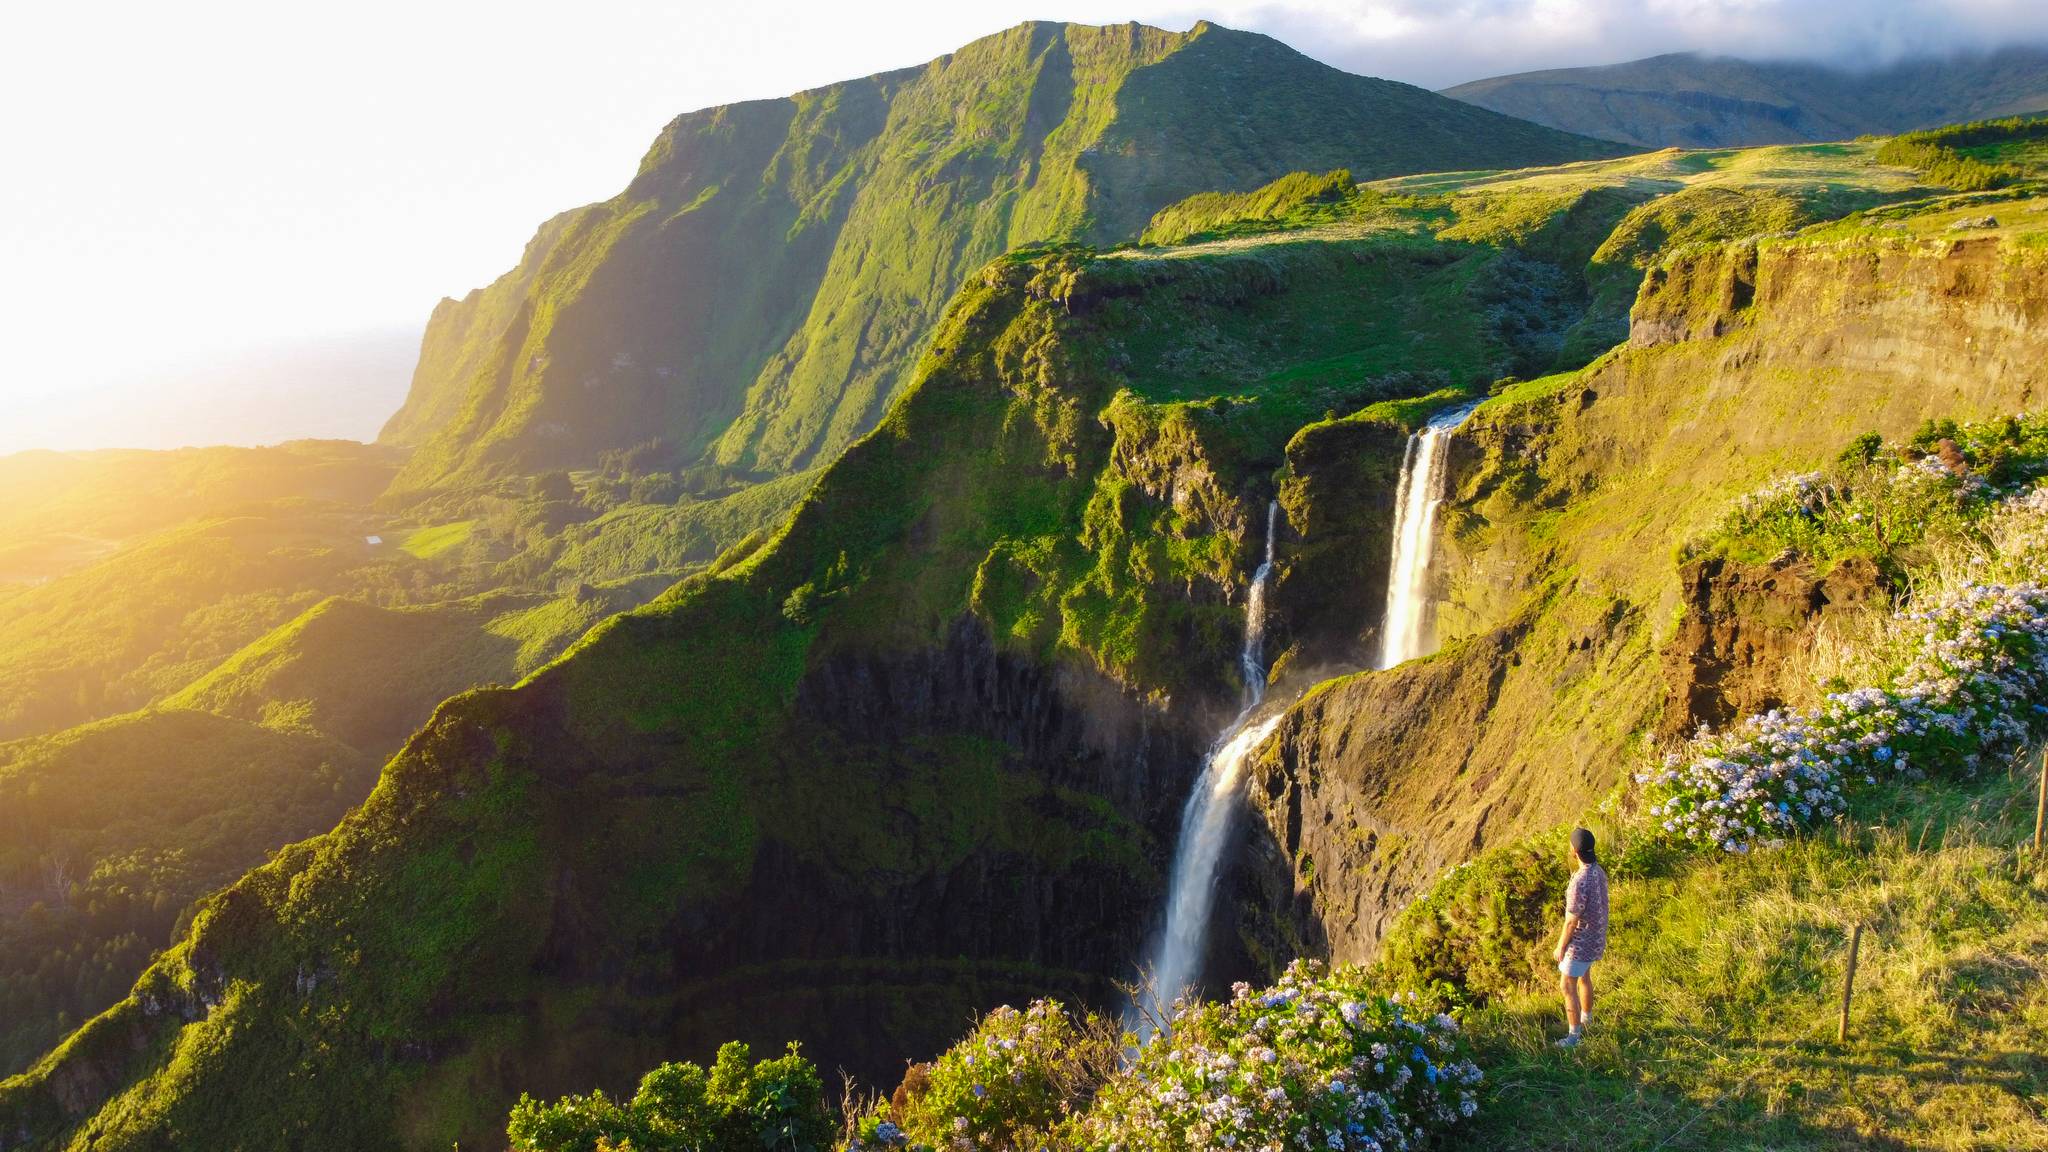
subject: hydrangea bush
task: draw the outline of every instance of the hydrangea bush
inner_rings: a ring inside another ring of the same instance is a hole
[[[1005,1005],[986,1014],[971,1034],[930,1064],[914,1068],[888,1106],[873,1109],[857,1121],[848,1149],[861,1150],[916,1147],[938,1149],[1034,1149],[1059,1142],[1059,1131],[1099,1082],[1119,1067],[1123,1036],[1115,1026],[1094,1016],[1080,1017],[1053,1000],[1038,1000],[1022,1011]]]
[[[1145,1046],[1125,1053],[1114,1046],[1135,1042],[1127,1033],[1102,1052],[1100,1021],[1078,1019],[1051,1002],[993,1012],[965,1041],[912,1076],[893,1101],[860,1118],[846,1152],[1072,1149],[1090,1152],[1302,1152],[1386,1152],[1416,1148],[1477,1110],[1480,1075],[1454,1019],[1372,993],[1361,970],[1297,961],[1274,986],[1259,993],[1240,983],[1226,1002],[1179,1002],[1167,1027]]]
[[[1429,1015],[1369,991],[1360,969],[1346,967],[1327,973],[1314,962],[1296,961],[1275,986],[1259,994],[1240,983],[1229,1001],[1178,1005],[1170,1030],[1142,1050],[1129,1070],[1106,1084],[1079,1125],[1082,1146],[1102,1152],[1232,1149],[1272,1152],[1299,1149],[1380,1151],[1412,1148],[1476,1111],[1480,1069],[1470,1060],[1456,1022],[1447,1015]]]
[[[1873,433],[1858,438],[1829,469],[1782,477],[1737,501],[1718,529],[1687,547],[1688,555],[1718,551],[1744,560],[1763,561],[1790,550],[1822,564],[1848,555],[1868,556],[1893,578],[1905,578],[1925,540],[1969,536],[2002,497],[2025,489],[2048,472],[2048,415],[2029,414],[1969,424],[1930,420],[1905,445],[1889,448]]]
[[[1895,613],[1887,642],[1869,655],[1865,686],[1830,692],[1816,708],[1766,713],[1722,733],[1703,732],[1666,758],[1661,770],[1637,775],[1650,791],[1650,815],[1670,838],[1736,853],[1776,844],[1799,829],[1842,815],[1855,787],[1937,773],[1968,776],[1988,760],[2016,753],[2048,712],[2048,588],[2030,578],[2048,557],[2039,545],[2048,538],[2048,489],[2020,486],[1997,492],[1978,477],[1953,475],[1954,464],[1930,456],[1899,469],[1925,478],[1895,483],[1893,489],[1934,486],[1962,501],[1982,500],[1967,537],[1977,550],[1967,570],[1928,580],[1915,605]],[[1755,523],[1759,504],[1787,516],[1794,500],[1817,501],[1825,516],[1831,490],[1810,477],[1798,477],[1737,508],[1734,517]]]

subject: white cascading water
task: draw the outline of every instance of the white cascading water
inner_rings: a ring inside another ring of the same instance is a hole
[[[1278,724],[1279,714],[1251,723],[1265,695],[1267,671],[1261,659],[1265,627],[1265,599],[1273,558],[1277,502],[1268,505],[1264,559],[1256,571],[1247,597],[1245,638],[1239,659],[1245,688],[1241,710],[1212,746],[1184,811],[1170,879],[1166,925],[1149,973],[1150,981],[1128,1022],[1141,1039],[1149,1039],[1153,1020],[1164,1019],[1175,998],[1197,981],[1214,897],[1217,871],[1228,840],[1244,765],[1250,754]]]
[[[1378,669],[1385,669],[1434,651],[1434,602],[1429,585],[1438,510],[1444,496],[1447,460],[1444,449],[1451,433],[1477,405],[1465,405],[1436,415],[1409,438],[1397,489],[1392,544]]]

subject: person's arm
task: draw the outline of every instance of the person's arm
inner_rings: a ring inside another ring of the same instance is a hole
[[[1575,875],[1569,882],[1567,887],[1565,917],[1553,957],[1554,962],[1562,962],[1567,947],[1581,919],[1580,910],[1582,906],[1581,878]]]
[[[1570,913],[1565,917],[1558,941],[1554,949],[1553,961],[1562,962],[1565,951],[1580,921],[1580,916],[1575,913]]]

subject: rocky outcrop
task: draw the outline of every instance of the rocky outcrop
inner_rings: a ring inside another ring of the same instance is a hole
[[[1543,766],[1530,764],[1510,772],[1474,765],[1474,735],[1487,722],[1525,629],[1509,627],[1391,671],[1362,673],[1321,685],[1292,708],[1254,765],[1248,793],[1258,818],[1238,895],[1248,952],[1281,965],[1295,954],[1324,955],[1339,961],[1366,960],[1400,908],[1421,886],[1477,848],[1495,806],[1516,792],[1528,795]]]
[[[1350,418],[1317,423],[1300,431],[1288,445],[1279,499],[1296,541],[1285,550],[1274,599],[1285,620],[1284,637],[1295,642],[1282,669],[1327,667],[1336,664],[1364,665],[1374,647],[1385,605],[1394,501],[1409,430],[1386,421]]]
[[[1658,734],[1667,737],[1684,736],[1702,725],[1719,729],[1738,717],[1805,702],[1811,683],[1803,674],[1822,618],[1883,602],[1886,584],[1875,565],[1860,557],[1841,562],[1822,575],[1809,560],[1790,554],[1759,564],[1742,564],[1717,556],[1695,559],[1682,566],[1679,575],[1684,616],[1663,656],[1669,696]]]

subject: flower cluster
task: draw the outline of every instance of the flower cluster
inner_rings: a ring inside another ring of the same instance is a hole
[[[1296,961],[1275,986],[1260,993],[1240,983],[1229,1001],[1178,1005],[1169,1030],[1143,1049],[1129,1068],[1105,1084],[1076,1126],[1080,1145],[1098,1152],[1155,1152],[1220,1149],[1271,1152],[1409,1149],[1476,1111],[1481,1070],[1468,1058],[1456,1022],[1368,992],[1358,969],[1342,968],[1327,974],[1316,963]]]
[[[1928,605],[1896,614],[1893,631],[1901,642],[1874,656],[1871,686],[1830,693],[1816,708],[1758,716],[1725,733],[1703,732],[1667,758],[1661,770],[1636,777],[1652,791],[1651,813],[1667,834],[1734,853],[1777,843],[1792,831],[1842,814],[1846,790],[1884,778],[1915,778],[1927,771],[1973,774],[1986,758],[2015,752],[2048,708],[2048,588],[2029,580],[1968,579],[1933,597]],[[1999,512],[2004,536],[2013,542],[2034,538],[2029,526],[2048,512],[2048,502],[2035,490],[2008,496]]]
[[[1739,518],[1755,521],[1778,515],[1813,516],[1818,514],[1836,493],[1833,485],[1822,472],[1810,472],[1779,477],[1758,490],[1742,497],[1737,503],[1734,514]]]
[[[1093,1019],[1077,1017],[1056,1001],[1039,999],[1022,1011],[1006,1005],[990,1011],[969,1035],[930,1064],[914,1069],[890,1106],[860,1118],[847,1148],[851,1152],[898,1148],[973,1149],[1035,1148],[1048,1141],[1090,1090],[1092,1078],[1117,1064],[1121,1034]]]

